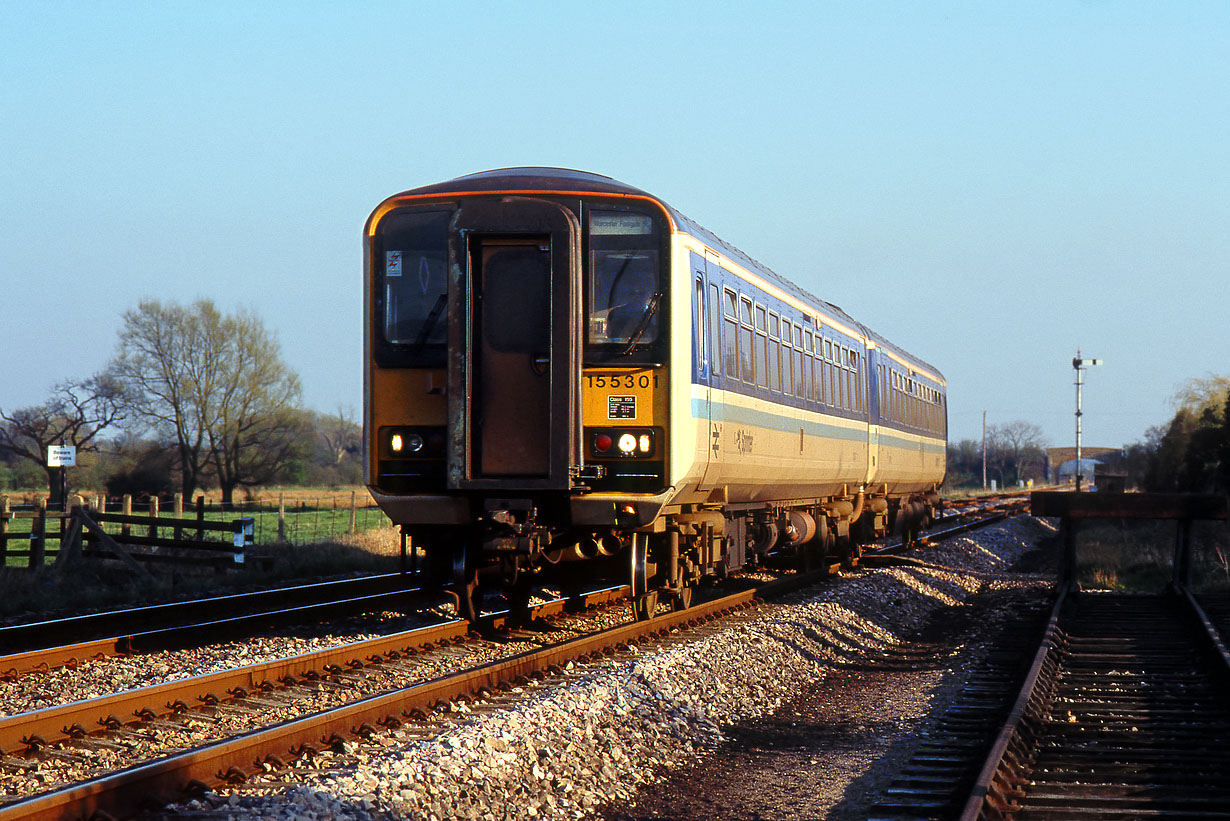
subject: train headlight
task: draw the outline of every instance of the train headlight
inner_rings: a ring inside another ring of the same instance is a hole
[[[648,459],[658,456],[660,432],[652,428],[638,427],[628,428],[600,428],[587,430],[588,452],[591,457],[607,459]]]
[[[398,455],[419,453],[423,448],[424,444],[424,438],[418,433],[393,433],[390,438],[389,443],[389,447],[391,452]]]

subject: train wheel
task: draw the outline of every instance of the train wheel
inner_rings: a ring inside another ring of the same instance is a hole
[[[457,600],[458,617],[476,623],[481,609],[481,590],[479,585],[478,574],[469,555],[469,550],[461,550],[454,556],[453,569],[453,587]]]
[[[507,600],[508,610],[508,623],[514,627],[529,627],[531,622],[529,604],[532,592],[532,576],[530,572],[519,567],[514,556],[511,560],[505,559],[502,563],[505,595]]]
[[[693,588],[688,586],[684,586],[673,595],[671,604],[674,611],[682,611],[687,609],[691,606],[692,600]]]
[[[658,603],[658,590],[653,590],[640,595],[633,596],[632,601],[632,608],[634,616],[637,621],[645,621],[652,618],[656,612]]]
[[[656,566],[649,561],[649,535],[642,533],[633,533],[630,552],[631,568],[630,576],[631,598],[634,617],[638,620],[647,620],[652,617],[657,607],[658,591],[650,588],[651,581],[656,572]]]

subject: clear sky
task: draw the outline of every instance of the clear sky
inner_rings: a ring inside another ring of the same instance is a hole
[[[114,353],[122,313],[146,297],[252,307],[276,334],[312,408],[361,409],[361,227],[370,210],[388,194],[480,170],[515,165],[552,165],[599,172],[650,191],[759,260],[940,368],[950,381],[950,439],[979,438],[984,410],[991,425],[1020,419],[1039,424],[1051,446],[1073,442],[1075,351],[1106,362],[1085,375],[1085,445],[1121,446],[1171,418],[1173,393],[1186,378],[1230,373],[1230,2],[623,2],[616,4],[561,2],[69,2],[0,0],[0,407],[7,410],[44,401],[57,381],[96,373]]]

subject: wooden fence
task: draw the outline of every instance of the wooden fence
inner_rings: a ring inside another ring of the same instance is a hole
[[[14,510],[6,498],[0,500],[0,567],[7,566],[10,558],[27,558],[27,568],[38,569],[48,564],[48,541],[57,541],[59,550],[54,551],[56,567],[61,568],[82,557],[119,559],[141,573],[149,575],[140,563],[210,564],[221,570],[228,566],[242,565],[253,542],[253,518],[239,517],[223,521],[207,519],[204,497],[198,497],[194,517],[185,518],[178,496],[174,517],[161,516],[157,499],[151,500],[149,514],[133,514],[131,497],[125,496],[121,513],[110,513],[82,504],[65,511],[48,510],[45,500],[29,510]],[[17,519],[31,519],[30,531],[14,532],[10,524]],[[206,534],[229,533],[228,540],[209,539]],[[103,527],[107,524],[120,526],[118,532],[108,533]]]

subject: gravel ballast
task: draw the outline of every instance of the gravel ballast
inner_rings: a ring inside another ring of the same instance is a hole
[[[266,796],[255,782],[232,794],[211,794],[169,810],[215,817],[293,819],[423,817],[489,819],[617,817],[636,808],[640,790],[721,749],[731,729],[773,714],[828,678],[834,682],[861,659],[907,652],[908,636],[939,608],[959,608],[981,591],[1033,589],[1042,597],[1050,577],[1009,571],[1009,567],[1055,529],[1046,522],[1022,517],[912,552],[924,564],[854,572],[800,594],[655,645],[571,669],[498,704],[456,705],[456,713],[424,726],[408,726],[318,757],[313,769],[274,774]],[[884,676],[874,697],[851,700],[849,722],[874,722],[876,742],[850,749],[841,768],[828,761],[824,769],[831,805],[840,802],[848,784],[875,770],[878,749],[889,749],[911,733],[942,689],[939,677]]]

